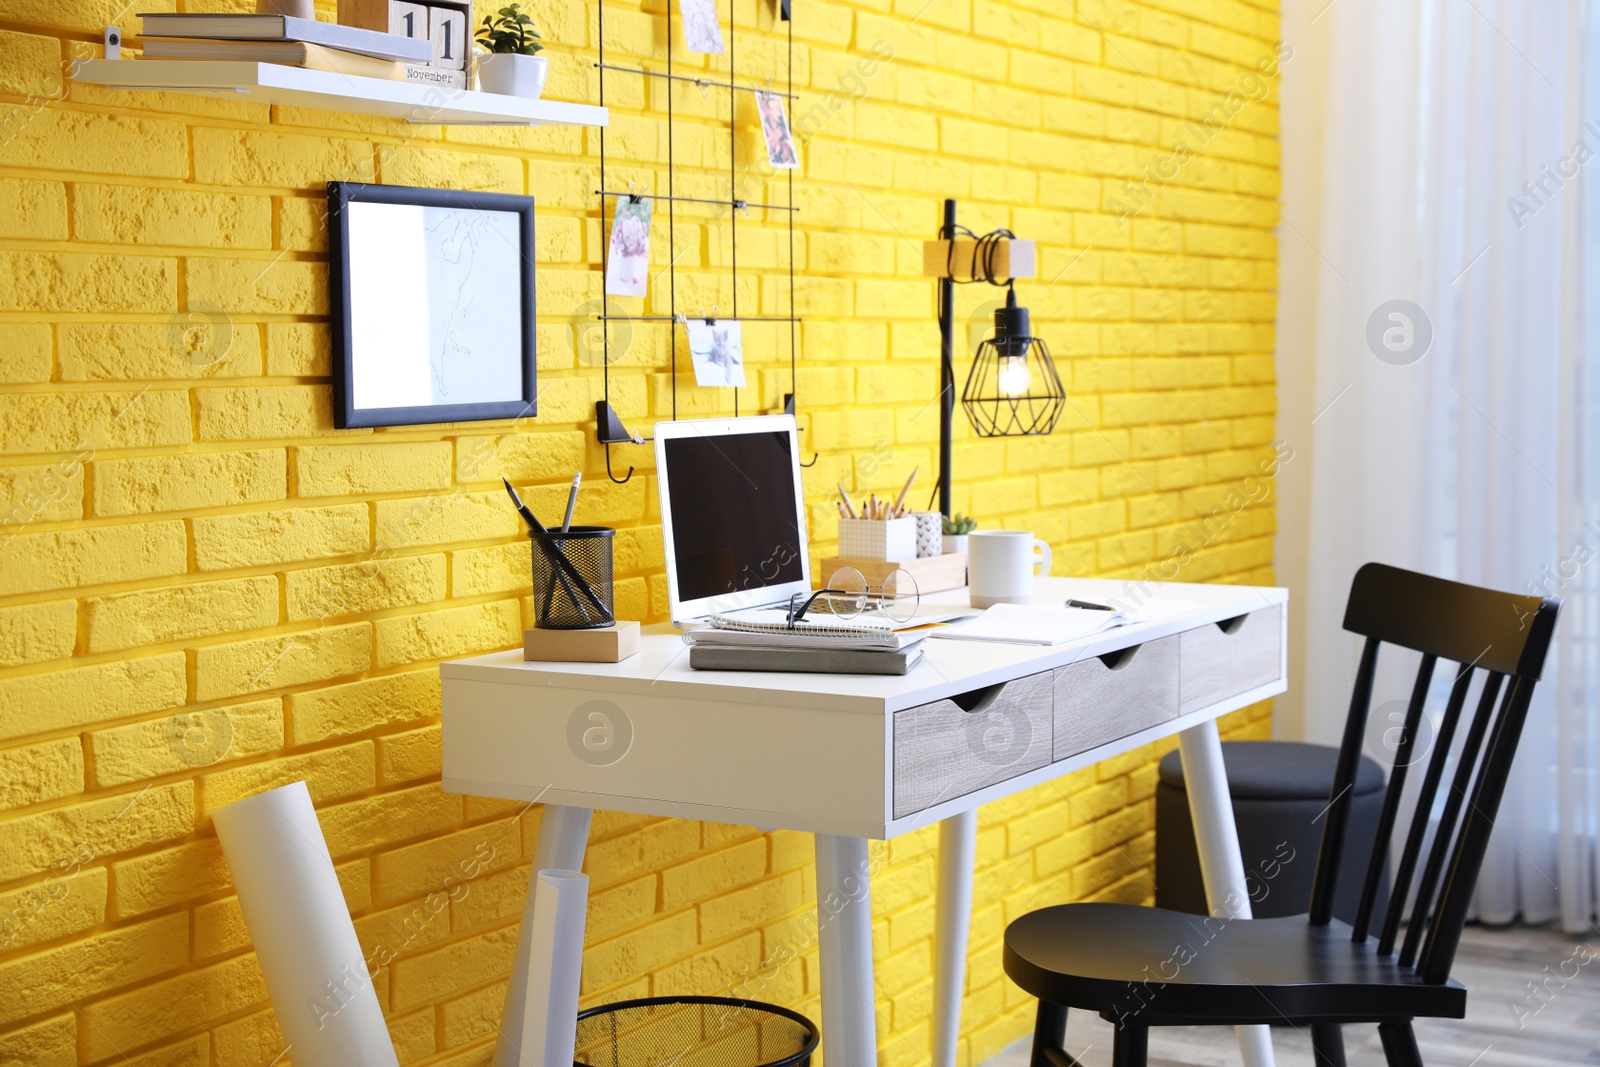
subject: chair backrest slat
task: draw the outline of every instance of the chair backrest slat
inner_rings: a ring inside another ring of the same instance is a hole
[[[1361,942],[1367,939],[1378,890],[1384,872],[1385,860],[1401,801],[1408,769],[1438,657],[1424,653],[1414,684],[1395,755],[1353,927],[1353,940]]]
[[[1380,642],[1370,637],[1364,646],[1353,689],[1344,735],[1336,765],[1317,862],[1310,906],[1310,920],[1313,925],[1328,925],[1331,919],[1348,811],[1348,797],[1354,788],[1373,685]]]
[[[1456,729],[1474,673],[1469,666],[1458,670],[1446,708],[1434,737],[1432,753],[1417,796],[1411,824],[1394,877],[1389,904],[1379,938],[1378,954],[1384,957],[1392,953],[1412,879],[1427,833],[1438,787],[1448,761]],[[1443,848],[1436,846],[1429,854],[1443,854]]]
[[[1448,979],[1481,866],[1494,830],[1494,819],[1503,796],[1536,680],[1518,676],[1507,691],[1473,788],[1460,835],[1456,841],[1438,910],[1428,928],[1417,969],[1425,982],[1442,983]]]
[[[1440,658],[1460,665],[1404,844],[1378,945],[1381,954],[1391,954],[1413,874],[1422,855],[1437,789],[1447,773],[1451,746],[1476,668],[1487,671],[1479,706],[1460,751],[1442,817],[1425,862],[1400,962],[1407,967],[1421,943],[1419,971],[1425,982],[1446,982],[1534,690],[1543,667],[1560,606],[1560,599],[1519,596],[1452,582],[1380,564],[1367,564],[1357,571],[1343,626],[1365,637],[1331,792],[1313,885],[1309,921],[1316,926],[1330,923],[1346,827],[1366,729],[1380,648],[1388,643],[1420,653],[1422,659],[1392,764],[1377,833],[1368,861],[1353,936],[1358,943],[1367,939],[1410,764],[1417,761],[1417,737],[1436,663]],[[1495,714],[1496,698],[1506,678],[1512,679]],[[1441,874],[1445,875],[1436,908],[1432,902]]]
[[[1506,676],[1498,672],[1490,672],[1485,680],[1477,708],[1457,759],[1456,771],[1435,831],[1435,846],[1431,849],[1419,883],[1411,918],[1398,962],[1402,967],[1409,968],[1414,964],[1432,910],[1435,893],[1449,853],[1447,843],[1453,839],[1460,812],[1469,793],[1480,749],[1494,715],[1495,705]]]

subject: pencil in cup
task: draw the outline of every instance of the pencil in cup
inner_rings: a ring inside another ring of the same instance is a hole
[[[615,623],[613,564],[614,528],[577,526],[563,532],[558,530],[530,531],[535,599],[535,625],[547,629],[577,629],[606,627]]]

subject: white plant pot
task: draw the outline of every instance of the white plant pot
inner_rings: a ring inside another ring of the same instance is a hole
[[[533,99],[540,98],[548,73],[548,61],[545,57],[516,54],[487,54],[475,58],[480,91]]]
[[[966,553],[968,549],[968,540],[967,535],[942,535],[942,550],[944,554],[957,553]]]

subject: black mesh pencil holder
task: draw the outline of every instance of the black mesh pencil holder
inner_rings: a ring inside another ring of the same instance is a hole
[[[548,629],[580,629],[605,627],[614,624],[613,542],[615,529],[579,526],[566,531],[530,532],[536,626]]]
[[[770,1004],[719,997],[684,996],[640,999],[604,1005],[579,1014],[574,1067],[807,1067],[819,1042],[818,1029],[808,1018],[794,1011]]]

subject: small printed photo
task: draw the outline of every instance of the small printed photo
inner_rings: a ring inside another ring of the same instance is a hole
[[[736,321],[720,321],[691,318],[688,322],[689,346],[697,384],[703,387],[735,386],[744,388],[746,381],[742,353],[742,339],[741,324]]]
[[[773,94],[757,92],[756,98],[770,163],[775,168],[791,169],[798,167],[798,159],[782,97]]]
[[[678,0],[683,23],[686,43],[690,51],[705,54],[721,54],[725,52],[715,0]]]
[[[650,229],[653,207],[652,200],[623,198],[618,199],[610,240],[604,291],[610,295],[642,297],[646,295],[649,270]]]

